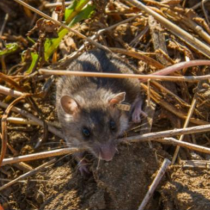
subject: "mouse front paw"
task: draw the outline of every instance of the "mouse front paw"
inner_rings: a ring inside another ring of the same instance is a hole
[[[141,114],[143,117],[147,117],[147,114],[142,110],[140,106],[136,106],[134,109],[133,113],[132,114],[132,122],[136,123],[140,123],[141,121],[141,116],[140,118]]]
[[[146,113],[141,110],[140,111],[138,110],[136,111],[135,109],[132,115],[132,122],[136,123],[140,123],[141,121],[141,119],[140,115],[143,115],[145,118],[147,116]]]
[[[79,171],[81,175],[85,177],[90,175],[91,173],[89,169],[88,168],[88,162],[84,159],[83,159],[79,161],[78,164],[78,171]]]

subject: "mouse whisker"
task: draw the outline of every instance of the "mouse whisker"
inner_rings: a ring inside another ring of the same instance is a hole
[[[72,154],[67,154],[63,156],[58,159],[54,164],[55,164],[67,157],[71,155]]]
[[[115,149],[117,154],[119,154],[119,151],[117,147]]]
[[[130,131],[140,128],[141,128],[146,125],[148,124],[146,123],[142,123],[142,124],[135,126],[128,130]]]
[[[100,159],[101,160],[100,156],[99,155],[97,166],[96,169],[99,170]]]

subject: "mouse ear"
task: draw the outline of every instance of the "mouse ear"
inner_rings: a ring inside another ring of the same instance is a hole
[[[120,92],[122,93],[119,93],[115,95],[109,100],[109,104],[114,106],[115,105],[116,105],[124,101],[125,99],[125,97],[126,93],[124,92]]]
[[[79,105],[78,104],[74,99],[67,95],[63,96],[62,96],[60,100],[61,104],[62,107],[65,112],[72,115],[76,113],[79,109]]]

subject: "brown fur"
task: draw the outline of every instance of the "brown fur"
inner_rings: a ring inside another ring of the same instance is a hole
[[[95,156],[99,157],[103,152],[106,153],[109,149],[114,155],[116,148],[116,140],[119,135],[128,128],[129,118],[128,113],[121,111],[109,102],[118,94],[122,92],[126,92],[125,102],[132,104],[139,96],[139,81],[136,79],[121,79],[99,78],[93,78],[69,76],[70,77],[64,76],[59,79],[57,85],[56,106],[58,115],[67,143],[73,146],[78,146],[87,147]],[[132,67],[108,53],[101,50],[94,50],[83,54],[70,64],[67,70],[76,71],[91,71],[100,72],[123,73],[132,73]],[[61,98],[66,95],[77,102],[77,112],[74,114],[70,114],[65,111],[64,110],[61,104]],[[89,129],[91,132],[91,138],[89,139],[84,138],[82,131],[84,127]],[[115,122],[116,126],[116,130],[114,131],[110,129],[110,122],[111,120]],[[108,146],[109,148],[104,148]]]

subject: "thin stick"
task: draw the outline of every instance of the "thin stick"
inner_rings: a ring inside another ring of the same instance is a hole
[[[44,125],[43,121],[37,118],[33,115],[30,113],[29,113],[26,111],[16,107],[13,107],[12,110],[13,111],[22,115],[23,116],[28,118],[36,122],[38,125],[43,126],[44,126]],[[63,139],[64,139],[64,135],[58,130],[52,126],[48,124],[48,130],[57,136]],[[9,105],[5,103],[0,101],[0,107],[7,108],[8,106]]]
[[[0,186],[0,191],[1,191],[16,183],[21,179],[23,179],[27,177],[31,176],[40,171],[44,169],[45,169],[46,166],[53,163],[54,161],[55,163],[55,159],[53,159],[45,163],[30,171],[26,173],[21,175],[15,179],[7,183],[1,187]]]
[[[184,147],[188,149],[189,149],[203,153],[210,154],[210,148],[201,146],[191,143],[180,141],[171,137],[167,138],[165,137],[164,139],[160,139],[154,140],[162,143],[163,143],[175,145],[180,145],[178,146]]]
[[[152,196],[154,192],[162,178],[166,171],[166,170],[171,163],[171,161],[166,158],[163,162],[156,176],[148,190],[141,204],[138,209],[139,210],[143,210],[146,206],[149,200]]]
[[[39,125],[34,121],[21,118],[13,117],[8,117],[7,120],[7,122],[17,124],[25,124],[30,125],[28,124],[33,125]]]
[[[111,52],[108,48],[87,37],[79,32],[67,26],[61,22],[56,20],[42,12],[33,7],[26,3],[21,0],[13,0],[20,4],[36,13],[45,18],[64,28],[71,32],[75,33],[76,35],[83,39],[85,39],[92,44],[96,46],[109,52]]]
[[[25,118],[13,117],[8,117],[7,120],[7,122],[15,124],[21,124],[25,125],[23,124],[32,125],[39,125],[38,123],[32,120],[24,119]],[[58,122],[54,122],[46,121],[47,124],[53,126],[58,127],[56,128],[61,128],[61,126]]]
[[[160,79],[164,81],[189,81],[187,82],[196,81],[205,80],[210,78],[210,75],[198,76],[159,76],[162,75],[166,75],[180,70],[184,68],[187,68],[195,66],[210,65],[210,61],[208,60],[195,60],[193,61],[181,62],[177,64],[165,68],[152,74],[147,75],[131,74],[126,74],[108,73],[90,72],[72,71],[60,70],[56,70],[40,69],[38,70],[40,74],[51,75],[72,75],[77,76],[96,77],[117,78],[129,78],[148,79]]]
[[[148,133],[146,134],[129,137],[119,139],[120,142],[133,142],[146,141],[150,140],[159,141],[162,142],[160,141],[168,142],[160,139],[161,138],[173,136],[184,134],[192,134],[204,132],[210,132],[210,124],[207,125],[195,126],[186,128],[184,129],[177,129],[164,131],[158,132]],[[180,145],[184,142],[180,142],[177,140],[179,143],[176,144],[179,145]],[[158,137],[158,140],[157,139]],[[210,149],[209,150],[210,152]]]
[[[5,87],[1,85],[0,86],[0,93],[5,95],[9,95],[16,98],[21,96],[24,94],[22,92],[18,91]]]
[[[4,165],[11,164],[23,161],[30,161],[35,160],[42,159],[50,157],[59,156],[67,154],[71,154],[79,152],[84,151],[84,148],[61,148],[63,149],[51,150],[53,151],[48,151],[37,153],[25,155],[16,157],[8,158],[4,158],[1,165],[3,166]]]
[[[27,97],[27,94],[26,94],[24,95],[23,95],[17,98],[10,103],[6,109],[2,116],[1,123],[2,138],[1,142],[2,142],[1,146],[0,159],[0,167],[2,162],[2,161],[5,156],[7,148],[8,137],[7,132],[7,122],[6,120],[11,110],[14,105]]]
[[[176,81],[185,82],[195,82],[204,80],[208,80],[210,77],[210,75],[198,76],[168,76],[150,75],[145,75],[129,74],[125,74],[109,73],[105,73],[87,72],[74,71],[58,70],[59,71],[55,70],[40,69],[39,72],[40,74],[51,75],[65,75],[70,76],[93,77],[112,78],[120,78],[118,79],[127,78],[133,78],[146,80],[149,79],[154,80],[171,81],[178,82]]]
[[[151,15],[167,28],[167,30],[171,31],[174,34],[179,38],[192,47],[197,51],[201,52],[201,53],[209,58],[210,58],[210,50],[209,46],[205,44],[193,36],[182,29],[178,26],[168,20],[151,9],[140,2],[136,0],[125,0],[130,4],[131,4],[144,11]]]
[[[205,8],[205,3],[209,0],[202,0],[202,8],[206,21],[209,27],[209,22],[208,15]]]
[[[153,101],[166,109],[170,112],[182,119],[186,120],[186,113],[180,110],[179,111],[172,105],[165,100],[163,96],[162,96],[153,89],[142,83],[141,84],[141,88],[145,90],[145,91],[149,91],[147,90],[150,89],[150,96]],[[197,125],[203,125],[210,124],[206,121],[204,121],[197,118],[191,118],[190,121],[191,122]]]
[[[181,167],[190,168],[205,168],[209,169],[210,167],[210,161],[208,160],[181,160]]]
[[[210,125],[206,125],[204,126],[197,126],[184,129],[171,130],[159,132],[150,133],[141,135],[124,138],[119,139],[119,142],[128,143],[132,142],[155,141],[162,143],[168,144],[177,145],[190,149],[201,152],[205,153],[210,154],[210,148],[199,146],[198,145],[186,142],[182,142],[177,140],[173,138],[169,138],[161,139],[164,137],[169,136],[173,136],[183,134],[190,134],[203,132],[210,131]],[[50,151],[22,156],[11,158],[7,158],[3,159],[2,164],[3,165],[15,163],[23,161],[29,161],[49,157],[67,154],[71,154],[83,151],[86,149],[84,148],[65,148],[61,149]]]
[[[1,27],[0,32],[0,37],[1,37],[3,33],[7,22],[9,18],[9,14],[7,13],[5,16],[4,21]]]
[[[134,49],[128,49],[130,50],[126,49],[118,48],[114,47],[116,48],[109,48],[112,52],[117,53],[118,53],[129,56],[130,57],[132,57],[145,62],[150,66],[152,66],[156,68],[157,69],[163,69],[165,66],[161,64],[161,63],[150,57],[146,55],[146,53],[139,52],[137,51],[133,48]]]
[[[200,2],[196,4],[192,7],[190,8],[194,10],[195,10],[199,7],[201,6],[202,2]]]
[[[189,125],[190,119],[194,111],[197,100],[196,94],[193,98],[190,108],[188,112],[187,117],[184,124],[183,128],[185,128]],[[177,146],[172,159],[172,164],[174,164],[177,158],[180,148],[181,147]],[[184,135],[181,135],[179,139],[179,141],[183,141],[184,137]]]
[[[56,3],[47,3],[44,5],[46,8],[51,7],[62,6],[62,2],[58,2]],[[66,0],[65,5],[66,6],[67,6],[71,4],[73,3],[70,1],[67,2]]]

